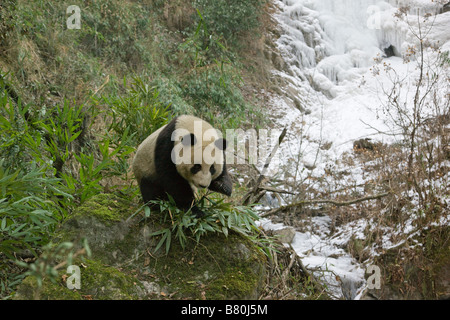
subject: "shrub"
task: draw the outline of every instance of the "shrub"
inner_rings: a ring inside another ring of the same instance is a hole
[[[215,33],[223,36],[226,40],[236,41],[236,36],[243,32],[251,30],[258,26],[258,20],[264,0],[194,0],[194,7],[198,8],[202,14],[206,22],[209,29]]]
[[[187,40],[178,47],[184,65],[192,67],[188,73],[179,80],[184,100],[195,109],[195,114],[214,124],[230,128],[237,128],[241,122],[247,122],[249,114],[255,111],[252,105],[246,101],[241,91],[242,79],[239,73],[239,63],[235,61],[235,55],[222,43],[222,38],[208,29],[206,20],[198,10],[199,22],[194,32],[188,35]]]
[[[231,70],[227,70],[223,71],[214,69],[212,70],[201,70],[186,79],[183,86],[183,90],[188,100],[194,107],[197,113],[211,119],[215,119],[219,115],[225,118],[231,115],[240,116],[245,109],[247,109],[247,104],[238,88],[235,84],[236,79],[233,75]]]
[[[117,60],[123,62],[132,67],[136,67],[143,62],[148,62],[145,47],[143,43],[151,32],[150,27],[151,26],[149,17],[150,11],[143,5],[126,2],[121,2],[113,0],[101,1],[96,0],[91,2],[88,10],[82,10],[83,29],[79,30],[83,33],[79,38],[79,45],[96,56],[101,56],[110,60]]]
[[[62,191],[63,187],[58,179],[46,176],[45,172],[37,167],[36,163],[32,163],[30,172],[25,172],[20,169],[13,171],[4,166],[4,162],[0,161],[0,253],[4,254],[11,259],[15,259],[12,253],[28,249],[36,256],[35,248],[46,243],[49,239],[51,231],[58,220],[64,213],[58,204],[59,199],[58,196],[71,197],[70,195]]]
[[[159,91],[153,86],[138,77],[134,77],[130,85],[128,85],[126,79],[124,81],[125,93],[119,96],[117,94],[105,95],[98,99],[93,99],[96,106],[103,105],[102,109],[106,110],[104,114],[104,119],[107,124],[106,132],[111,132],[113,141],[120,143],[124,141],[122,137],[127,131],[130,135],[129,145],[134,147],[141,143],[147,136],[168,122],[169,114],[168,109],[170,105],[164,105],[159,96]]]

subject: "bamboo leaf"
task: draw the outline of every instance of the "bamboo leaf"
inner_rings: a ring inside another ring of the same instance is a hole
[[[166,255],[167,255],[170,249],[171,241],[171,231],[169,230],[167,230],[166,243]]]
[[[164,235],[162,237],[155,249],[155,252],[157,252],[164,243],[167,237],[168,233],[166,231],[165,229],[162,234]]]

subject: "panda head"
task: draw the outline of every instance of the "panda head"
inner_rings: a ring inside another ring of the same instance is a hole
[[[207,123],[202,120],[197,122],[197,129],[178,126],[173,134],[174,146],[172,153],[172,160],[175,164],[177,171],[190,185],[194,192],[198,189],[209,187],[211,183],[221,175],[223,170],[225,160],[224,152],[226,148],[226,140],[221,137],[219,132]]]

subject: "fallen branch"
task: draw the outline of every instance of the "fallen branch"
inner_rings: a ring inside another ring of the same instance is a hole
[[[295,193],[290,191],[284,190],[280,190],[272,187],[266,186],[260,186],[259,188],[262,190],[271,191],[269,192],[285,194],[295,195]]]
[[[260,187],[260,185],[263,180],[267,170],[273,158],[277,151],[287,132],[287,128],[285,127],[280,135],[278,139],[278,143],[275,145],[265,163],[262,171],[253,189],[246,194],[243,199],[242,204],[246,205],[250,202],[251,198],[257,194]]]
[[[379,199],[388,196],[391,192],[386,192],[381,194],[369,196],[364,197],[352,200],[346,201],[341,202],[333,200],[304,200],[276,208],[268,211],[260,215],[262,217],[270,216],[284,210],[289,209],[295,207],[306,205],[323,204],[331,204],[335,206],[346,206],[370,200]]]
[[[296,252],[292,245],[290,243],[289,245],[290,249],[293,255],[294,255],[299,259],[296,259],[298,265],[307,278],[311,279],[311,280],[316,288],[323,293],[327,293],[329,296],[330,294],[328,291],[323,285],[316,277],[313,273],[313,272],[307,269],[304,265],[300,257]]]

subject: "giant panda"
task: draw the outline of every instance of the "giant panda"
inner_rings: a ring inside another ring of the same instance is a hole
[[[232,192],[232,182],[227,170],[225,159],[226,140],[221,137],[219,131],[215,129],[207,122],[197,117],[186,115],[182,115],[175,118],[167,124],[157,130],[145,139],[139,146],[134,157],[132,165],[133,172],[138,182],[143,199],[146,204],[151,200],[160,199],[164,200],[171,196],[179,208],[186,210],[192,207],[191,212],[200,217],[205,214],[194,204],[195,196],[199,188],[204,188],[230,196]]]

